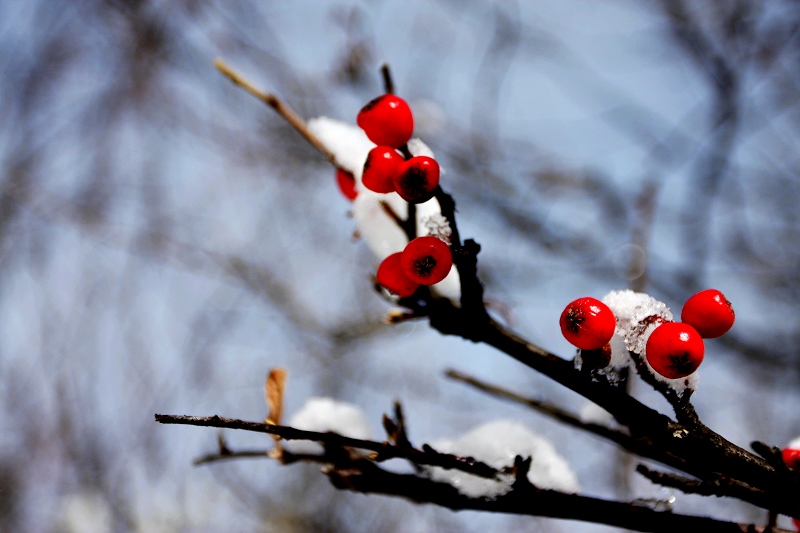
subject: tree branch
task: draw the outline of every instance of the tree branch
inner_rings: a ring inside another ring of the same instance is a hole
[[[214,61],[215,67],[236,85],[242,88],[270,107],[280,115],[332,164],[337,168],[342,168],[336,159],[335,155],[312,133],[304,119],[300,116],[275,95],[262,91],[228,65],[225,61],[217,57]]]
[[[316,441],[328,445],[369,450],[377,453],[369,457],[377,462],[395,458],[403,458],[420,465],[436,466],[448,469],[455,469],[486,478],[494,478],[501,472],[484,463],[469,457],[465,458],[438,452],[429,446],[425,446],[423,450],[406,447],[395,446],[388,443],[352,438],[329,432],[320,432],[296,429],[292,427],[244,421],[216,416],[206,417],[155,414],[155,421],[164,424],[175,424],[234,429],[276,435],[286,440],[297,440]]]

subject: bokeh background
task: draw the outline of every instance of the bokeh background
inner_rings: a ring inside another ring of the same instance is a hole
[[[738,324],[724,338],[709,342],[695,403],[704,422],[743,447],[756,438],[781,446],[800,433],[800,179],[800,4],[786,0],[602,0],[502,0],[224,2],[31,0],[0,3],[0,532],[191,531],[608,531],[602,526],[445,510],[382,497],[336,492],[313,465],[283,467],[264,459],[191,467],[192,459],[216,448],[215,430],[155,424],[153,413],[220,415],[259,421],[266,415],[261,384],[271,366],[288,368],[287,411],[297,411],[309,396],[327,395],[363,406],[380,438],[380,418],[398,398],[404,405],[412,443],[454,436],[492,419],[517,419],[554,441],[576,470],[587,493],[610,498],[668,498],[671,494],[632,474],[636,462],[594,438],[444,378],[449,367],[580,412],[585,402],[491,349],[435,334],[422,322],[382,326],[387,305],[370,287],[376,261],[353,237],[347,202],[336,190],[333,169],[275,114],[215,72],[211,61],[217,55],[308,117],[324,115],[352,122],[361,105],[381,92],[379,66],[390,63],[399,94],[412,103],[418,131],[446,169],[443,184],[458,200],[461,233],[483,244],[479,268],[492,304],[523,336],[568,358],[573,353],[556,326],[561,309],[571,299],[627,287],[646,291],[678,310],[699,288],[718,287],[735,304]],[[737,502],[676,495],[675,510],[763,522],[766,513]],[[269,446],[265,436],[227,433],[230,447]],[[634,392],[666,413],[668,406],[639,386]]]

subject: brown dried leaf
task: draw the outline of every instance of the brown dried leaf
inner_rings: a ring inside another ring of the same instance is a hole
[[[268,415],[266,421],[267,424],[279,425],[282,417],[284,389],[287,376],[287,371],[279,367],[270,371],[265,382],[265,397],[268,409]]]

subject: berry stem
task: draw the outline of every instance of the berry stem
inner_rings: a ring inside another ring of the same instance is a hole
[[[343,169],[332,152],[310,131],[305,120],[275,95],[262,91],[236,71],[220,58],[216,58],[213,65],[236,85],[242,88],[273,109],[283,118],[332,164],[339,169]]]
[[[398,148],[403,155],[404,159],[407,160],[411,159],[413,156],[410,151],[407,144],[408,143],[404,144]]]
[[[388,63],[384,63],[381,67],[380,71],[383,79],[384,88],[385,94],[394,94],[394,85],[392,77]]]

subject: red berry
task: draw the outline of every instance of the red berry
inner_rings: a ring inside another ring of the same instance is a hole
[[[369,139],[376,144],[398,148],[406,144],[411,137],[414,125],[413,115],[408,105],[403,99],[391,94],[385,94],[374,99],[365,105],[358,114],[357,123],[364,131]]]
[[[797,470],[800,470],[800,449],[790,448],[786,448],[782,450],[782,456],[784,461],[789,468]]]
[[[425,156],[415,156],[401,164],[398,174],[395,176],[394,185],[396,190],[401,197],[408,202],[416,204],[425,202],[433,197],[434,191],[439,184],[440,168],[435,159]]]
[[[338,186],[342,194],[348,199],[352,201],[357,197],[356,185],[354,176],[349,172],[342,169],[337,169],[336,178]]]
[[[393,148],[386,146],[377,146],[370,151],[364,164],[362,176],[362,182],[366,188],[379,193],[389,193],[395,191],[394,180],[399,171],[401,165],[404,161],[403,157]]]
[[[451,251],[448,245],[436,237],[430,236],[414,238],[405,248],[402,253],[401,262],[402,267],[407,277],[416,282],[423,285],[431,285],[442,281],[449,273],[453,264]]]
[[[793,518],[793,524],[795,528],[799,533],[800,531],[800,519]]]
[[[648,339],[646,345],[646,358],[652,368],[661,375],[670,379],[682,378],[694,372],[702,362],[704,355],[704,344],[701,336],[691,325],[678,322],[666,322],[655,328]]]
[[[380,264],[376,275],[378,283],[392,293],[404,298],[412,295],[420,285],[407,277],[401,265],[401,258],[402,252],[398,252],[389,256]]]
[[[680,319],[685,323],[692,325],[700,334],[704,338],[716,338],[727,332],[733,325],[735,317],[731,304],[719,290],[710,289],[699,292],[688,299],[683,308]]]
[[[568,342],[583,350],[598,350],[602,348],[612,339],[616,326],[616,319],[613,313],[607,305],[597,299],[589,297],[583,297],[575,300],[568,305],[562,313],[559,321],[562,333]]]

